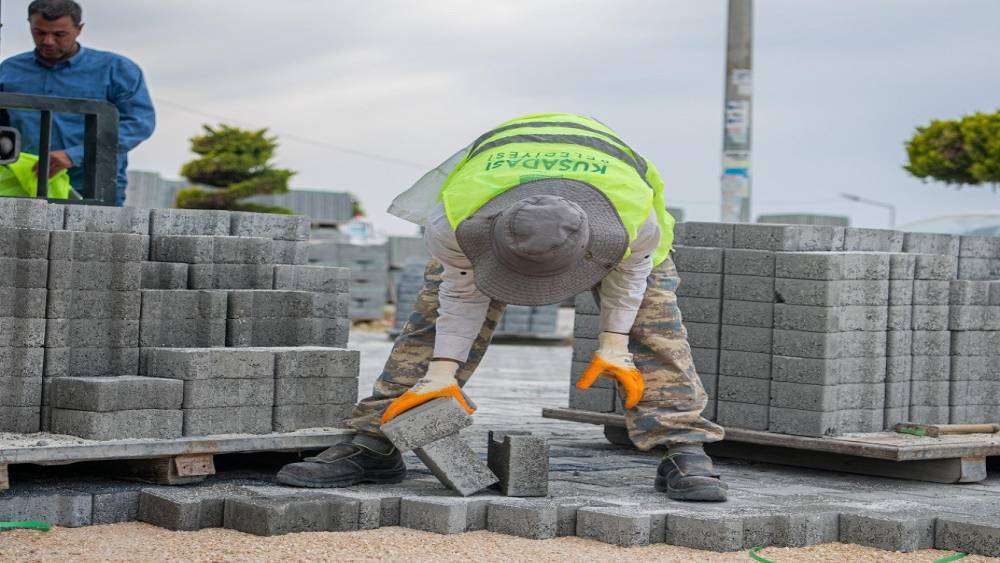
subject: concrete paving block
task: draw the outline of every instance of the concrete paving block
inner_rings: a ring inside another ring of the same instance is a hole
[[[651,517],[647,514],[642,514],[634,508],[610,507],[582,507],[577,512],[577,537],[592,539],[605,543],[626,547],[648,545],[650,541]]]
[[[910,406],[939,406],[949,404],[950,381],[935,381],[915,380],[911,382]]]
[[[722,515],[670,514],[666,520],[666,529],[665,536],[666,542],[672,545],[719,552],[737,551],[744,548],[744,521],[738,517]]]
[[[946,334],[950,334],[950,347],[941,341],[939,346],[925,353],[929,355],[943,355],[949,352],[954,355],[965,356],[988,356],[994,354],[996,350],[1000,349],[1000,333],[993,331],[954,331]],[[932,333],[940,340],[945,340],[944,334]],[[917,353],[918,348],[915,341],[914,354]]]
[[[889,331],[910,331],[913,324],[913,310],[912,305],[889,305],[887,308],[887,318],[886,329]]]
[[[140,323],[139,346],[144,347],[222,347],[227,345],[227,325],[225,320],[219,319],[171,319],[143,318]]]
[[[273,405],[280,405],[331,404],[356,402],[358,397],[358,381],[353,378],[309,378],[298,377],[274,379]]]
[[[0,371],[1,377],[22,378],[40,378],[43,374],[44,348],[23,348],[0,347]]]
[[[845,513],[840,515],[839,526],[839,540],[843,543],[862,545],[890,551],[909,552],[933,547],[935,523],[933,517],[917,517],[901,515],[869,513]]]
[[[864,252],[776,252],[775,277],[782,278],[818,280],[880,280],[889,278],[890,260],[889,254]]]
[[[45,346],[58,348],[67,347],[137,347],[139,343],[139,333],[140,323],[136,320],[110,319],[46,319],[46,335]]]
[[[575,313],[578,315],[598,315],[600,311],[599,307],[591,291],[586,291],[577,295],[574,299],[574,303]]]
[[[909,381],[912,376],[912,368],[913,356],[907,355],[902,355],[898,356],[890,356],[886,358],[886,372],[885,379],[887,382],[896,381]]]
[[[51,231],[50,240],[49,258],[55,260],[70,260],[88,262],[131,262],[147,260],[149,247],[149,236],[121,233],[81,232],[73,231]]]
[[[771,303],[775,301],[775,279],[770,277],[735,275],[726,274],[724,281],[723,294],[726,300],[753,301]]]
[[[188,275],[188,263],[150,262],[142,262],[141,278],[140,287],[143,289],[153,289],[170,290],[187,289]]]
[[[188,271],[188,286],[192,289],[250,289],[269,290],[273,285],[273,265],[269,264],[190,264]]]
[[[573,343],[573,350],[572,361],[577,362],[584,362],[589,363],[592,359],[592,355],[598,348],[598,343],[597,339],[592,339],[574,338]]]
[[[916,259],[914,279],[918,280],[935,280],[940,281],[953,279],[957,276],[959,261],[957,256],[933,254],[917,254]]]
[[[272,243],[272,251],[271,260],[274,264],[289,265],[305,265],[308,261],[309,246],[307,242],[274,240]]]
[[[32,406],[14,407],[4,407],[0,408],[0,432],[9,432],[23,434],[38,432],[40,429],[40,408],[37,404]]]
[[[0,321],[0,347],[40,347],[44,345],[45,339],[45,327],[46,323],[44,319],[30,318],[18,318],[2,317]]]
[[[954,331],[986,330],[986,315],[988,307],[975,305],[951,305],[948,309],[948,318],[947,329]]]
[[[994,379],[994,362],[989,359],[979,356],[950,356],[950,372],[953,378],[965,381],[981,381]]]
[[[748,515],[744,520],[744,548],[751,546],[771,545],[791,547],[803,547],[837,541],[839,513],[820,508],[816,510],[758,517]]]
[[[180,384],[182,390],[183,408],[190,409],[221,407],[272,406],[275,402],[275,379],[218,379],[182,381],[171,379],[162,380]]]
[[[186,408],[183,411],[183,436],[196,436],[220,434],[266,434],[272,432],[272,406],[240,406],[233,407]]]
[[[719,350],[714,348],[702,348],[692,347],[691,350],[692,357],[695,367],[699,373],[705,373],[710,374],[715,373],[719,373],[720,361]],[[739,374],[730,374],[734,376]]]
[[[150,209],[129,207],[116,207],[73,205],[66,205],[64,228],[68,231],[79,231],[113,233],[124,233],[142,235],[148,235],[150,223]]]
[[[956,337],[948,331],[912,331],[913,347],[912,352],[914,356],[946,356],[950,354],[953,346],[957,346],[956,354],[973,355],[984,355],[988,353],[982,347],[989,344],[976,336],[971,337],[968,335],[977,335],[981,333],[954,333],[960,335]]]
[[[444,485],[465,497],[482,490],[499,481],[489,468],[457,434],[451,434],[432,442],[422,445],[414,450],[418,457]]]
[[[770,379],[772,366],[772,356],[770,352],[749,352],[723,349],[719,351],[718,372],[721,375],[763,379]],[[696,367],[699,367],[696,360]]]
[[[959,252],[959,257],[986,258],[994,258],[1000,256],[1000,238],[995,236],[975,235],[960,235]]]
[[[313,317],[313,293],[308,291],[276,290],[233,290],[228,293],[228,299],[227,318],[232,319],[289,318],[298,318],[307,319]]]
[[[904,234],[903,251],[909,253],[934,254],[939,254],[955,256],[959,256],[960,246],[960,240],[958,235],[906,232]]]
[[[723,273],[723,249],[706,247],[674,246],[671,256],[678,272]]]
[[[152,209],[150,216],[150,234],[155,236],[160,235],[206,235],[225,236],[230,235],[231,212],[210,210]]]
[[[971,280],[951,280],[949,283],[949,299],[948,303],[951,305],[977,305],[986,306],[990,304],[990,289],[993,284],[989,281]]]
[[[273,377],[275,372],[275,352],[265,349],[201,348],[152,348],[144,350],[145,360],[142,375],[185,380],[228,378],[268,379]]]
[[[718,392],[718,384],[719,374],[699,373],[699,379],[703,387],[710,399],[716,399]]]
[[[718,349],[720,346],[720,325],[715,323],[684,322],[683,325],[685,327],[689,344],[693,347]]]
[[[995,520],[987,520],[955,516],[945,517],[936,518],[934,547],[940,549],[958,551],[992,557],[1000,557],[1000,524]]]
[[[735,223],[689,222],[685,222],[683,229],[683,237],[679,242],[686,246],[707,247],[719,247],[726,248],[733,247]]]
[[[43,288],[20,288],[0,287],[0,317],[37,318],[46,318],[47,290]]]
[[[275,265],[274,270],[274,289],[303,290],[324,293],[344,293],[348,291],[350,282],[350,269],[324,266],[284,265]]]
[[[8,228],[44,230],[48,228],[49,220],[47,202],[42,199],[20,198],[2,198],[0,202],[0,227]]]
[[[911,365],[911,381],[947,381],[950,377],[950,357],[941,355],[928,356],[926,355],[913,355]]]
[[[813,385],[774,381],[770,387],[770,406],[824,412],[859,409],[883,409],[885,405],[885,383],[863,383],[828,385]]]
[[[916,266],[916,255],[904,253],[890,253],[890,265],[889,280],[912,280],[915,278]]]
[[[886,333],[858,331],[848,332],[822,333],[776,329],[773,332],[773,353],[777,355],[810,358],[880,357],[885,356],[886,344]]]
[[[724,274],[729,275],[744,275],[762,277],[775,277],[775,252],[766,250],[742,249],[726,249],[724,255]]]
[[[844,244],[845,232],[843,227],[819,225],[783,225],[761,224],[736,224],[734,234],[734,247],[778,251],[836,251],[843,250]]]
[[[949,327],[949,305],[914,305],[912,317],[913,323],[912,328],[917,331],[947,331]]]
[[[227,319],[226,324],[226,346],[233,347],[276,347],[299,346],[324,344],[321,329],[325,326],[320,319],[306,318],[273,318],[239,319]]]
[[[913,344],[912,346],[913,339],[912,332],[907,330],[902,330],[898,331],[887,331],[886,350],[886,356],[900,356],[912,354]]]
[[[600,315],[579,315],[574,317],[574,331],[573,333],[575,338],[596,338],[601,331]],[[687,303],[689,299],[695,298],[687,298],[683,301]],[[718,301],[716,300],[708,300],[711,301]]]
[[[224,524],[226,528],[261,536],[271,536],[302,532],[333,531],[349,531],[358,529],[358,502],[344,499],[338,499],[330,495],[312,493],[286,496],[271,496],[232,498],[225,500]]]
[[[51,525],[72,528],[92,525],[93,500],[90,492],[73,490],[51,486],[31,488],[24,490],[19,488],[0,491],[0,521],[24,521],[41,520]]]
[[[454,399],[442,398],[430,401],[407,411],[380,427],[383,433],[400,451],[406,452],[420,447],[457,433],[472,424],[472,419]]]
[[[48,405],[55,408],[101,412],[150,409],[164,410],[179,409],[184,396],[184,387],[182,382],[175,380],[124,375],[116,377],[90,377],[52,378],[47,381],[49,388],[49,398]]]
[[[350,297],[348,293],[337,294],[331,293],[327,294],[321,293],[313,293],[313,317],[318,318],[335,320],[349,318]]]
[[[779,329],[829,333],[851,331],[885,331],[887,326],[888,312],[886,306],[855,306],[833,307],[794,305],[779,303],[774,305],[774,327]]]
[[[488,506],[491,501],[497,501],[496,497],[490,498],[410,497],[403,496],[400,503],[399,525],[403,527],[442,534],[452,534],[485,528],[488,524]]]
[[[234,212],[231,217],[230,235],[246,237],[263,237],[271,239],[289,241],[304,241],[309,239],[311,225],[309,217],[301,215],[292,215],[265,213]]]
[[[982,328],[989,331],[1000,331],[1000,306],[984,306],[984,318]]]
[[[678,297],[696,297],[718,299],[722,298],[723,278],[722,274],[706,273],[693,273],[687,273],[682,275],[676,293]]]
[[[46,312],[46,318],[69,319],[139,319],[141,308],[141,296],[139,291],[85,290],[49,290],[47,297]]]
[[[288,432],[308,428],[326,428],[342,426],[343,421],[350,417],[354,409],[354,402],[344,402],[344,403],[276,405],[273,409],[272,418],[272,431],[277,432]]]
[[[91,521],[92,525],[101,525],[128,522],[134,522],[138,520],[139,500],[142,484],[126,484],[122,483],[110,486],[93,489],[92,500],[92,510]]]
[[[94,440],[112,440],[142,438],[154,438],[161,439],[181,437],[182,414],[180,410],[153,409],[123,410],[107,412],[97,412],[51,408],[51,431],[60,434],[66,434]]]
[[[950,407],[946,405],[931,406],[911,405],[909,411],[909,422],[929,424],[946,424],[950,422]]]
[[[756,430],[768,430],[768,405],[763,405],[717,400],[716,421],[719,425]]]
[[[824,306],[879,305],[887,305],[889,297],[889,280],[840,280],[834,281],[812,280],[801,280],[777,278],[774,285],[775,299],[777,303]]]
[[[150,243],[150,260],[161,262],[174,262],[191,264],[198,263],[213,263],[215,255],[214,246],[215,237],[209,236],[175,235],[152,236]]]
[[[965,280],[989,280],[993,279],[993,263],[996,259],[980,258],[969,258],[961,257],[958,263],[958,279]]]
[[[106,347],[77,347],[73,348],[45,348],[44,375],[48,377],[97,377],[116,376],[134,374],[138,372],[139,362],[139,348],[133,347],[116,348]]]
[[[786,434],[808,436],[834,436],[843,433],[841,429],[839,412],[825,412],[775,407],[771,407],[769,414],[769,431]]]
[[[492,532],[538,540],[555,538],[558,530],[558,507],[550,501],[539,501],[519,499],[496,500],[489,504],[487,529]]]
[[[9,258],[32,259],[49,259],[50,231],[45,229],[17,228],[9,228],[0,224],[0,257]],[[0,204],[8,200],[0,198]]]
[[[48,288],[48,271],[49,261],[44,259],[0,258],[0,287],[11,288]]]
[[[489,468],[499,480],[498,486],[503,495],[513,497],[533,497],[548,496],[549,465],[549,447],[545,438],[533,436],[525,432],[504,432],[490,431],[488,435],[488,448],[487,463]]]
[[[142,267],[141,262],[82,262],[67,260],[49,260],[48,287],[52,289],[110,290],[121,291],[139,290],[141,285]]]
[[[885,409],[908,408],[910,399],[911,387],[912,382],[908,381],[898,381],[896,382],[887,382],[885,385]]]
[[[225,319],[227,315],[228,292],[224,291],[194,290],[141,290],[142,319]]]
[[[904,233],[897,230],[845,227],[844,250],[849,251],[892,252],[898,253],[902,252],[903,246]]]
[[[47,206],[48,218],[48,230],[61,230],[65,229],[65,216],[66,208],[70,206],[63,204],[59,204],[51,203]]]
[[[40,376],[27,378],[19,377],[9,377],[4,374],[0,379],[0,408],[9,407],[37,407],[41,404],[42,390],[42,379]]]
[[[270,350],[274,355],[274,373],[276,378],[356,378],[359,370],[360,354],[357,350],[347,350],[338,348],[322,347],[302,347],[300,348],[274,348]]]
[[[771,381],[764,379],[746,378],[720,375],[718,379],[718,399],[722,401],[745,403],[751,403],[757,405],[768,405],[770,400],[770,391]]]
[[[139,495],[138,520],[174,531],[192,531],[209,528],[221,528],[224,524],[224,508],[226,500],[247,497],[252,493],[227,485],[216,485],[201,487],[151,487],[143,489]]]
[[[771,328],[773,323],[773,316],[774,304],[770,302],[748,301],[725,299],[722,303],[722,325]]]

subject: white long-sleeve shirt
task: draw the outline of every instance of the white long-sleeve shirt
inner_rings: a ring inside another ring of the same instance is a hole
[[[443,205],[439,204],[427,215],[425,241],[430,254],[443,264],[444,269],[442,282],[439,289],[439,305],[434,352],[434,357],[466,361],[473,343],[477,337],[485,320],[491,299],[476,287],[471,263],[461,250],[445,213]],[[631,254],[616,266],[600,283],[601,311],[601,331],[628,333],[631,329],[646,289],[646,280],[652,269],[652,255],[660,241],[660,229],[654,212],[639,229],[636,240],[630,245]]]

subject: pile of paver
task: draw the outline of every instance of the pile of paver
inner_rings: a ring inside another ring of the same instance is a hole
[[[309,221],[299,216],[164,209],[147,209],[48,204],[43,200],[0,198],[0,431],[26,433],[42,430],[92,439],[161,438],[237,433],[265,433],[335,425],[347,416],[357,397],[358,353],[345,350],[349,331],[349,271],[339,268],[305,266]]]
[[[384,318],[384,310],[387,300],[389,273],[389,249],[387,244],[363,245],[332,239],[309,245],[309,263],[347,268],[351,271],[350,298],[349,313],[352,320],[375,320]]]
[[[679,223],[672,256],[681,280],[676,292],[696,368],[710,399],[705,415],[725,426],[811,436],[883,431],[899,422],[938,423],[996,422],[1000,415],[1000,280],[1000,237],[958,236],[829,226],[710,223]],[[621,411],[616,388],[606,380],[585,391],[573,388],[596,346],[600,311],[590,293],[578,296],[570,407],[599,412]]]

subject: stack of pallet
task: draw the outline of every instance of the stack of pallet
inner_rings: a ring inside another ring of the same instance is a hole
[[[215,211],[153,210],[48,204],[43,200],[0,199],[0,418],[0,431],[34,432],[40,429],[98,440],[259,433],[336,425],[346,416],[357,397],[357,353],[341,349],[348,341],[349,271],[339,268],[304,266],[308,224],[305,218]]]
[[[1000,416],[1000,364],[992,360],[1000,346],[1000,281],[973,279],[995,276],[993,268],[1000,262],[1000,238],[928,234],[828,226],[688,223],[679,225],[673,257],[681,280],[677,293],[696,367],[711,400],[705,414],[725,426],[811,436],[880,431],[898,422],[953,423],[990,421]],[[606,412],[621,410],[616,397],[608,404],[608,390],[571,391],[571,407]],[[596,312],[585,295],[577,299],[577,336],[592,337]],[[596,343],[584,337],[574,349],[573,381]]]

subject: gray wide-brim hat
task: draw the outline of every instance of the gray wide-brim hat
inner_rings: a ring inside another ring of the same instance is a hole
[[[486,295],[503,303],[517,305],[543,305],[559,303],[596,285],[623,259],[629,244],[629,236],[614,206],[604,193],[586,182],[552,177],[523,183],[496,196],[459,224],[456,231],[457,242],[465,255],[472,262],[476,286]]]

